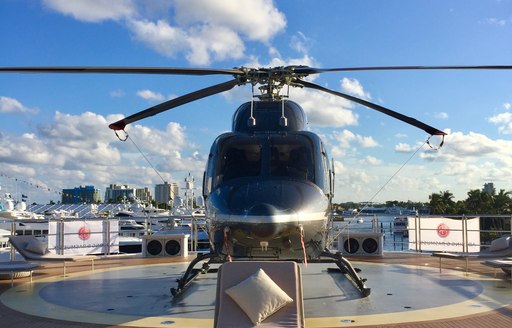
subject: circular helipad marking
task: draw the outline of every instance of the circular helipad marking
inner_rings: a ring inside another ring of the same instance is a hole
[[[216,275],[212,273],[192,284],[189,296],[174,303],[170,295],[169,287],[186,268],[188,263],[175,264],[163,264],[104,269],[70,274],[68,278],[51,277],[20,285],[3,293],[0,298],[4,304],[18,311],[33,315],[57,319],[92,323],[143,327],[172,325],[177,327],[212,326],[215,295]],[[344,284],[338,285],[338,291],[331,289],[331,294],[320,299],[311,294],[312,287],[318,289],[319,282],[341,278],[337,283],[344,283],[344,275],[337,273],[328,273],[328,264],[310,264],[302,268],[306,322],[307,327],[337,326],[342,323],[352,326],[412,322],[427,318],[431,320],[450,318],[485,312],[509,304],[502,289],[497,290],[495,286],[496,280],[472,274],[467,275],[461,272],[446,270],[441,274],[436,269],[392,264],[352,263],[362,269],[361,276],[368,279],[367,285],[372,288],[372,294],[366,298],[352,295],[348,292],[342,295],[338,292],[347,288]],[[436,306],[426,302],[426,307],[421,306],[428,297],[440,302],[439,295],[447,295],[450,302]],[[330,312],[316,312],[316,307],[323,307],[325,301]],[[197,303],[193,314],[187,313],[191,303]],[[416,289],[424,285],[419,302]],[[337,316],[341,307],[346,316]],[[85,287],[87,293],[83,293],[84,289],[77,286]],[[103,299],[110,294],[111,299]],[[378,303],[387,303],[386,307]],[[137,306],[137,311],[130,312]],[[393,301],[388,297],[393,295]]]

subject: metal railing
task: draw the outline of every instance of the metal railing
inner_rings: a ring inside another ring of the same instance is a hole
[[[383,234],[384,243],[383,247],[384,251],[398,251],[421,252],[429,251],[427,246],[433,243],[424,238],[425,234],[436,232],[438,228],[428,228],[426,222],[432,219],[440,219],[444,218],[458,220],[458,227],[452,227],[449,232],[454,235],[458,235],[458,240],[457,244],[459,252],[469,252],[472,247],[479,247],[486,248],[490,246],[491,241],[498,238],[503,235],[512,234],[512,215],[497,215],[493,214],[479,215],[426,215],[408,216],[409,221],[407,225],[396,226],[394,220],[396,217],[385,215],[372,214],[349,219],[342,221],[336,221],[332,222],[331,231],[329,242],[330,246],[335,248],[337,244],[337,237],[342,233],[346,234],[352,232],[366,232],[373,233],[377,232]],[[478,228],[473,228],[467,223],[476,218],[480,219]],[[453,242],[442,242],[436,242],[441,247],[455,246]],[[470,236],[476,232],[479,236],[477,244]],[[412,219],[413,224],[410,223]]]
[[[507,234],[512,234],[512,215],[463,215],[427,216],[409,216],[409,223],[414,222],[413,226],[394,226],[394,217],[374,214],[364,217],[363,223],[358,220],[350,220],[338,222],[333,222],[329,239],[330,246],[336,248],[336,237],[346,231],[381,233],[384,241],[383,250],[389,251],[428,252],[428,246],[432,243],[424,238],[425,233],[435,232],[437,228],[427,228],[425,222],[432,219],[448,218],[460,221],[457,228],[451,228],[451,233],[459,236],[457,245],[460,252],[469,252],[471,248],[476,246],[486,248],[490,246],[491,241]],[[80,232],[67,232],[63,229],[48,232],[48,228],[29,229],[32,223],[44,223],[49,224],[53,220],[26,220],[11,222],[10,234],[28,234],[40,236],[47,238],[54,238],[57,242],[52,250],[58,254],[63,254],[65,249],[70,248],[64,242],[67,236],[76,235]],[[191,224],[189,243],[189,250],[198,251],[198,234],[205,230],[204,224],[195,219],[191,219],[189,223]],[[110,231],[94,232],[93,230],[92,235],[103,234],[104,238],[102,242],[106,253],[111,253],[111,249],[121,246],[119,238],[112,240]],[[86,222],[97,221],[108,222],[112,218],[104,218],[94,219],[88,218],[79,220]],[[139,235],[152,234],[151,225],[146,222],[145,228]],[[469,222],[475,218],[480,218],[479,228],[471,228]],[[470,236],[475,233],[479,234],[478,244]],[[440,242],[440,246],[453,246],[453,242],[444,244]],[[25,223],[24,229],[15,223]],[[57,220],[61,225],[67,218]]]

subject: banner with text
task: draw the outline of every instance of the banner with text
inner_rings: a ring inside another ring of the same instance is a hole
[[[58,254],[71,255],[119,253],[119,220],[66,220],[62,221],[49,221],[49,227],[48,246],[50,250]]]
[[[409,249],[415,249],[419,245],[421,250],[428,251],[464,252],[464,241],[467,235],[466,242],[468,246],[467,252],[476,252],[480,251],[480,218],[462,218],[458,219],[433,217],[408,217],[409,241]]]

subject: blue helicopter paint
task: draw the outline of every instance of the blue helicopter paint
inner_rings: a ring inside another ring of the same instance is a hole
[[[315,134],[306,130],[306,115],[299,105],[291,101],[258,101],[253,103],[249,102],[240,106],[233,116],[233,131],[219,136],[213,143],[209,156],[203,181],[203,195],[206,201],[206,218],[211,242],[216,252],[237,257],[264,257],[299,260],[303,258],[302,239],[308,257],[317,258],[325,250],[330,207],[333,194],[333,175],[328,166],[329,160],[321,139]]]

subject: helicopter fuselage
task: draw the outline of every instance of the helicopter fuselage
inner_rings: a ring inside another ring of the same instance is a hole
[[[305,115],[301,107],[292,102],[271,101],[273,102],[255,102],[251,110],[251,103],[243,104],[234,115],[233,124],[233,132],[223,134],[216,139],[211,148],[203,182],[203,196],[205,197],[206,219],[211,245],[219,253],[236,257],[265,257],[285,259],[317,258],[325,248],[332,193],[332,173],[328,167],[328,158],[322,142],[316,134],[305,130]],[[257,124],[247,124],[252,116]],[[283,125],[283,121],[281,117],[285,117],[287,122]]]

